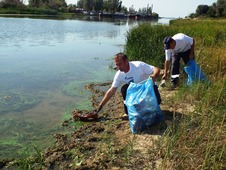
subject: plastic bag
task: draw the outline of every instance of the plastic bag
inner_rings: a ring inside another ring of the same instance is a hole
[[[139,84],[131,83],[130,84],[127,90],[126,98],[125,103],[127,107],[128,111],[130,127],[133,134],[141,132],[144,130],[149,126],[155,123],[161,122],[164,118],[161,110],[159,105],[158,104],[156,96],[154,90],[152,79],[147,79],[147,80]]]
[[[207,79],[205,75],[201,70],[197,63],[193,60],[189,60],[185,67],[184,66],[184,71],[187,73],[188,77],[185,82],[185,84],[191,86],[192,84],[193,83],[199,81],[206,81]]]

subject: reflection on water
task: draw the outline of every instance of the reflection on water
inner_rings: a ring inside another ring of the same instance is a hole
[[[112,57],[115,53],[122,52],[125,43],[126,33],[130,28],[140,23],[136,20],[114,19],[116,20],[93,18],[94,17],[82,18],[68,18],[58,19],[49,17],[47,18],[24,18],[0,17],[0,102],[0,131],[1,135],[0,142],[0,157],[15,157],[25,146],[29,147],[35,144],[42,148],[50,145],[53,141],[52,137],[54,133],[65,131],[60,127],[64,114],[69,114],[74,108],[86,109],[90,109],[89,96],[91,94],[84,89],[85,84],[96,82],[103,82],[108,80],[112,80],[114,72],[108,69],[112,62]]]

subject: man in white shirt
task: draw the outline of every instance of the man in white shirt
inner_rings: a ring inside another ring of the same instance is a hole
[[[164,38],[163,43],[164,43],[165,55],[166,59],[165,60],[165,65],[164,74],[162,77],[163,80],[167,79],[167,73],[169,69],[169,63],[171,58],[172,58],[171,75],[171,83],[173,88],[177,87],[179,82],[180,66],[180,59],[182,58],[185,64],[191,59],[194,59],[194,52],[195,42],[194,38],[188,36],[182,33],[178,33],[172,37],[169,36]]]
[[[102,108],[110,99],[115,93],[117,89],[121,84],[121,83],[125,83],[124,84],[121,89],[121,91],[124,101],[126,98],[126,91],[128,87],[130,82],[139,83],[147,79],[151,76],[152,76],[152,80],[155,82],[160,72],[160,69],[156,67],[152,66],[141,61],[133,61],[129,62],[127,55],[123,53],[119,53],[114,56],[114,61],[118,69],[118,70],[115,75],[114,78],[112,85],[108,90],[99,105],[97,114]],[[161,98],[158,89],[157,85],[154,85],[154,89],[158,103],[159,105],[161,102]],[[125,113],[128,114],[127,108],[125,104],[124,103]]]

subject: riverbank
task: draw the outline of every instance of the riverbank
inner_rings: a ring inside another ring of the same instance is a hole
[[[167,84],[167,86],[159,89],[161,94],[162,100],[161,106],[165,119],[164,121],[154,125],[140,134],[133,135],[130,130],[128,118],[124,116],[123,100],[119,92],[116,93],[99,114],[99,118],[94,121],[85,123],[79,127],[72,126],[76,120],[71,114],[71,118],[62,122],[62,126],[69,129],[73,133],[63,134],[54,134],[55,143],[56,144],[42,152],[37,152],[37,155],[24,159],[20,158],[16,160],[6,161],[1,161],[0,166],[4,169],[19,167],[25,169],[32,166],[32,169],[75,169],[79,170],[92,169],[118,170],[125,169],[137,170],[142,169],[174,169],[174,167],[180,168],[181,165],[173,159],[166,159],[166,156],[170,154],[166,151],[169,146],[166,144],[173,141],[168,141],[166,133],[174,135],[179,128],[183,128],[185,120],[189,118],[189,113],[195,112],[195,105],[187,99],[182,102],[175,104],[172,99],[176,99],[181,91],[181,89],[171,90]],[[91,84],[85,87],[94,94],[89,98],[94,107],[97,106],[111,83],[95,84]],[[185,149],[183,146],[179,146],[174,150],[179,151]],[[187,159],[186,158],[185,163],[188,163],[193,160]],[[196,169],[198,165],[193,165],[192,169]],[[195,133],[194,128],[192,131]],[[195,126],[193,123],[191,126]],[[183,136],[186,138],[189,136]],[[177,155],[171,155],[174,157]],[[177,159],[182,159],[181,157]]]
[[[161,90],[163,101],[161,107],[165,116],[165,121],[154,125],[141,134],[133,135],[130,130],[128,118],[124,116],[124,111],[122,98],[120,93],[117,93],[107,104],[103,111],[102,110],[97,121],[84,123],[81,127],[77,128],[72,126],[74,121],[78,121],[72,117],[64,122],[62,122],[62,126],[67,127],[75,132],[68,134],[55,134],[55,145],[47,149],[38,156],[30,158],[28,159],[34,169],[42,168],[43,169],[120,169],[146,169],[144,168],[152,169],[160,167],[163,159],[163,154],[159,148],[159,140],[168,126],[170,125],[175,117],[181,117],[179,112],[175,114],[167,105],[167,99],[177,91],[171,91],[167,88]],[[92,84],[85,87],[93,93],[93,95],[90,99],[92,102],[93,106],[97,106],[100,100],[111,83],[105,83],[101,84]],[[22,167],[23,163],[17,160],[16,163],[20,162],[19,166]],[[13,163],[9,163],[5,162],[5,167]]]

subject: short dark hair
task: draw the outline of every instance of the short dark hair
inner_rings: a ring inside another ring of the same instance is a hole
[[[169,36],[165,37],[163,41],[164,45],[164,49],[170,49],[170,44],[173,40],[173,38]]]
[[[114,58],[121,57],[122,57],[124,61],[128,60],[128,58],[126,54],[119,52],[121,53],[117,53]]]

